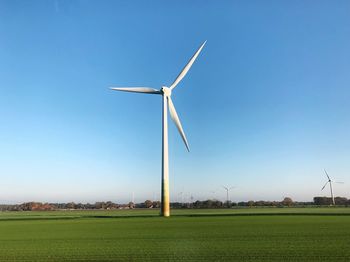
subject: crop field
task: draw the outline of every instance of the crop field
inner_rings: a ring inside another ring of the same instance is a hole
[[[162,218],[157,216],[159,210],[76,211],[26,212],[0,212],[0,261],[158,261],[283,261],[350,261],[350,208],[247,208],[248,209],[216,210],[173,210],[171,218]]]

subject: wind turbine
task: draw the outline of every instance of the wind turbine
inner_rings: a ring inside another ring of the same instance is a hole
[[[194,54],[186,65],[182,70],[175,80],[169,87],[163,85],[160,90],[152,88],[146,87],[111,87],[112,90],[128,92],[132,92],[150,94],[154,94],[161,95],[163,103],[162,110],[163,114],[162,123],[162,170],[161,193],[161,215],[165,217],[171,216],[170,215],[169,188],[169,167],[168,144],[168,116],[167,118],[168,108],[169,108],[170,115],[177,128],[188,151],[189,151],[189,146],[179,118],[174,105],[171,98],[171,94],[174,89],[185,76],[189,70],[203,48],[206,42],[206,40]]]
[[[135,199],[134,192],[132,192],[132,203],[135,204]]]
[[[183,204],[183,191],[182,191],[177,195],[181,195],[181,207]]]
[[[227,196],[227,205],[229,205],[229,191],[235,187],[231,187],[221,186],[226,190]]]
[[[210,192],[212,195],[212,200],[215,200],[215,195],[216,191],[210,191]]]
[[[334,182],[334,181],[331,180],[326,170],[324,168],[324,171],[328,179],[328,180],[322,188],[321,191],[325,188],[328,183],[329,183],[330,187],[331,197],[333,206],[334,204],[335,206],[335,201],[333,193],[332,182]],[[334,183],[338,183],[343,184],[343,182],[336,182]]]

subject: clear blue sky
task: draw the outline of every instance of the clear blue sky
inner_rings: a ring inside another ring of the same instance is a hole
[[[109,200],[120,202],[129,201],[134,190],[136,202],[159,197],[161,153],[161,98],[156,96],[108,91],[108,86],[123,86],[144,85],[158,88],[162,85],[170,85],[192,54],[205,39],[209,41],[188,74],[174,91],[173,98],[192,150],[188,154],[175,127],[172,123],[169,129],[171,198],[177,200],[181,191],[193,194],[195,200],[211,197],[224,199],[222,184],[236,186],[231,195],[233,201],[254,199],[279,200],[288,195],[296,200],[311,200],[313,196],[329,194],[319,190],[326,181],[323,171],[324,167],[336,180],[345,181],[344,185],[335,185],[335,194],[350,197],[350,1],[226,1],[0,1],[0,203],[14,203],[28,201],[62,201],[89,202]]]

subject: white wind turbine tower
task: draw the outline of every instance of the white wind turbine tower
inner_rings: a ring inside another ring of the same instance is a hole
[[[182,206],[184,201],[183,200],[183,193],[185,192],[181,191],[178,195],[181,195],[181,204]]]
[[[153,88],[145,87],[111,87],[112,90],[120,91],[141,93],[152,94],[157,94],[162,96],[163,105],[162,108],[163,115],[162,124],[162,171],[161,194],[161,215],[165,217],[171,216],[170,215],[169,188],[169,168],[168,145],[168,119],[167,115],[169,106],[170,115],[178,130],[183,140],[188,151],[189,151],[189,146],[184,132],[180,121],[171,98],[171,95],[173,90],[185,76],[189,70],[206,43],[206,40],[199,48],[186,65],[182,70],[173,83],[168,87],[164,86],[159,90]]]
[[[334,181],[331,180],[326,170],[324,170],[324,171],[326,175],[328,180],[324,186],[322,187],[321,191],[325,188],[328,183],[329,183],[330,187],[331,198],[332,200],[332,204],[335,205],[334,195],[333,194],[332,182],[334,182]],[[338,183],[343,184],[343,182],[336,182],[334,183]]]
[[[212,195],[212,200],[215,200],[215,195],[216,191],[210,191],[210,192]]]
[[[235,187],[231,187],[221,186],[226,190],[227,198],[227,205],[229,205],[229,191]]]

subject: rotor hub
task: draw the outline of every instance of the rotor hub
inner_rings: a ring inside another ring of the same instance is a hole
[[[172,90],[169,88],[165,86],[164,85],[161,89],[162,93],[166,96],[171,96],[171,94]]]

